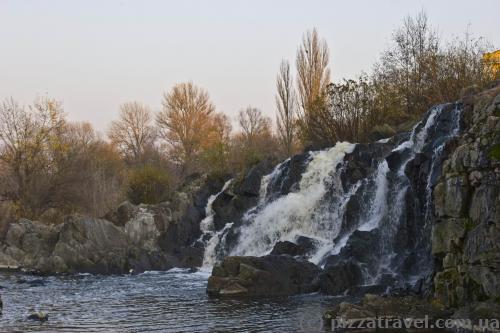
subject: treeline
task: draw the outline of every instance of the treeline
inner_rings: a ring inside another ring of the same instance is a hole
[[[315,30],[306,32],[298,49],[293,73],[289,62],[283,61],[278,72],[276,82],[276,125],[257,108],[249,106],[239,110],[236,130],[225,114],[218,112],[207,91],[190,82],[177,84],[163,96],[161,110],[155,114],[149,107],[138,102],[121,104],[119,118],[111,123],[105,137],[100,137],[89,123],[72,123],[67,120],[60,103],[50,98],[37,99],[32,105],[22,106],[10,97],[0,105],[0,196],[3,209],[0,220],[9,216],[35,218],[51,222],[56,221],[64,214],[75,212],[101,216],[125,199],[138,203],[154,203],[166,200],[177,187],[194,174],[208,174],[214,177],[240,174],[265,158],[275,162],[303,150],[332,146],[338,141],[358,142],[376,140],[410,128],[429,107],[435,104],[458,99],[463,88],[473,85],[484,86],[499,75],[482,62],[482,54],[491,48],[483,40],[469,35],[444,43],[433,28],[429,26],[425,14],[421,13],[415,17],[406,18],[401,27],[394,32],[391,47],[382,53],[371,74],[362,74],[358,78],[331,83],[328,46]]]
[[[197,174],[208,174],[212,177],[223,177],[240,172],[266,158],[277,160],[280,156],[276,151],[277,145],[270,118],[264,116],[260,110],[250,106],[240,110],[238,118],[240,130],[232,131],[231,123],[227,116],[216,111],[207,92],[191,83],[180,83],[163,96],[163,109],[156,115],[146,106],[137,102],[132,102],[121,105],[118,119],[112,122],[107,133],[107,139],[99,136],[89,123],[72,123],[67,120],[60,103],[50,98],[37,99],[31,106],[21,106],[12,98],[4,101],[0,106],[0,140],[2,148],[0,156],[0,199],[4,203],[0,219],[8,215],[54,221],[69,213],[77,212],[101,216],[127,198],[134,203],[157,203],[168,199],[172,192],[187,178]]]
[[[325,41],[320,40],[315,30],[305,35],[297,53],[296,63],[297,73],[298,108],[290,108],[283,113],[279,108],[278,122],[294,125],[297,132],[280,130],[280,137],[289,137],[288,133],[296,133],[296,139],[302,147],[313,147],[317,148],[330,146],[339,141],[364,142],[390,136],[399,131],[408,130],[425,111],[436,104],[459,99],[462,89],[475,85],[479,88],[498,78],[500,73],[483,62],[482,55],[492,48],[483,38],[475,38],[467,32],[463,36],[444,43],[439,37],[437,31],[430,26],[425,13],[421,12],[415,17],[407,17],[400,28],[393,33],[391,46],[385,51],[375,65],[371,75],[363,74],[356,79],[343,80],[333,84],[329,80],[328,57],[328,49]],[[288,63],[283,63],[278,80],[278,91],[288,79]],[[290,92],[284,95],[293,95],[293,85],[290,85]],[[294,117],[296,114],[296,121],[283,121]]]

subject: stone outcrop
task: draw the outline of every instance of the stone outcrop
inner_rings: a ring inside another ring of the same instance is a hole
[[[472,302],[500,299],[500,159],[493,153],[500,145],[500,86],[479,94],[465,96],[463,115],[464,132],[455,143],[455,148],[444,163],[442,174],[433,192],[436,221],[433,227],[432,238],[432,252],[438,263],[437,271],[434,278],[435,296],[445,305],[455,307],[464,306]]]
[[[226,297],[271,296],[284,296],[317,291],[317,287],[314,283],[321,269],[307,261],[295,259],[287,255],[269,255],[261,257],[227,257],[219,264],[214,266],[212,274],[208,281],[207,292],[210,296]]]
[[[0,246],[0,266],[20,267],[45,273],[62,273],[85,272],[104,274],[139,272],[146,270],[163,270],[175,267],[197,267],[201,265],[203,254],[203,249],[192,246],[200,234],[199,223],[205,216],[205,207],[209,196],[219,191],[223,184],[223,180],[210,180],[203,176],[189,181],[176,193],[170,201],[155,205],[132,205],[127,201],[101,219],[77,215],[67,216],[61,224],[54,225],[23,219],[11,224]]]
[[[284,255],[282,254],[293,256],[304,257],[311,253],[316,247],[317,241],[311,238],[304,236],[298,236],[295,242],[285,241],[280,241],[276,243],[272,250],[270,254],[275,255]]]
[[[332,320],[342,321],[352,323],[355,328],[358,324],[362,324],[367,319],[376,320],[382,323],[387,319],[388,323],[393,319],[406,320],[409,326],[411,318],[421,320],[426,317],[430,324],[437,319],[450,318],[451,312],[446,310],[444,307],[429,303],[423,300],[413,296],[397,297],[383,297],[371,294],[366,294],[359,304],[354,304],[346,302],[342,302],[333,309],[326,311],[323,315],[324,325],[331,328]],[[395,327],[380,327],[383,328],[397,328]],[[375,331],[375,326],[372,330]]]
[[[429,245],[421,248],[429,252],[429,257],[425,251],[419,261],[409,261],[405,266],[412,265],[418,269],[423,269],[419,262],[432,269],[428,281],[422,281],[418,289],[396,288],[383,292],[390,297],[366,295],[359,304],[342,303],[334,309],[325,312],[324,317],[326,325],[334,318],[352,319],[389,317],[396,318],[421,318],[426,315],[432,318],[442,318],[499,319],[500,313],[500,89],[498,85],[483,92],[468,90],[461,102],[461,132],[443,147],[441,168],[434,174],[428,171],[430,158],[426,152],[418,155],[406,166],[405,173],[410,180],[415,197],[410,200],[421,200],[429,189],[421,179],[430,179],[431,200],[430,205],[431,213],[429,219],[424,221],[430,222]],[[322,280],[327,293],[334,293],[350,287],[343,281],[354,280],[358,273],[347,264],[354,262],[365,264],[371,261],[369,248],[376,253],[378,249],[367,239],[362,243],[354,242],[355,246],[349,246],[352,237],[338,255],[328,259],[323,274],[329,278]],[[417,230],[411,230],[416,226],[408,226],[399,237],[407,245],[398,247],[400,253],[410,248],[407,243],[418,231],[426,236],[428,224],[419,223]],[[398,154],[391,154],[386,159],[391,170],[395,170],[402,159]],[[427,216],[422,214],[424,206],[420,203],[418,212],[422,219]],[[456,327],[471,331],[473,327]],[[346,263],[345,257],[351,258]],[[368,271],[370,266],[364,265]]]

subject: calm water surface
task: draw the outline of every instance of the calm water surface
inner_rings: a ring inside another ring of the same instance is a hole
[[[208,277],[208,273],[197,272],[193,273],[183,270],[175,269],[167,272],[149,272],[132,276],[101,276],[85,275],[50,277],[43,277],[45,286],[30,287],[27,283],[18,283],[20,279],[33,280],[39,277],[16,274],[0,273],[0,293],[4,304],[3,314],[0,318],[0,332],[7,332],[193,332],[311,332],[320,331],[322,311],[337,303],[342,299],[313,294],[281,298],[244,300],[209,299],[205,292]],[[46,323],[30,322],[25,318],[34,311],[42,311],[49,314],[49,319]]]

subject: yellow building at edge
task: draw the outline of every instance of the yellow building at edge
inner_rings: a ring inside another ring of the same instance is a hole
[[[494,74],[497,78],[500,74],[500,50],[496,50],[496,51],[488,53],[483,54],[483,61],[486,66],[490,66]]]

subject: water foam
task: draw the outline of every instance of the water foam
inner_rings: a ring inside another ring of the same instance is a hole
[[[341,142],[329,149],[321,151],[311,152],[311,159],[300,181],[298,191],[289,193],[267,204],[259,211],[249,216],[250,220],[241,228],[239,240],[237,246],[231,251],[231,255],[262,255],[270,252],[276,242],[285,240],[293,241],[300,235],[313,238],[322,243],[330,243],[335,236],[336,229],[331,222],[331,213],[323,200],[327,191],[337,191],[337,198],[342,192],[337,168],[342,162],[345,155],[351,153],[356,145],[346,142]]]

